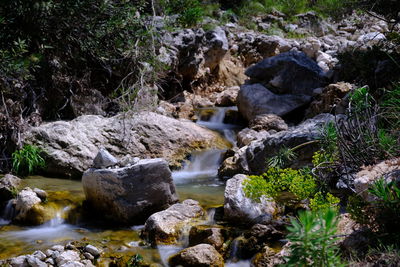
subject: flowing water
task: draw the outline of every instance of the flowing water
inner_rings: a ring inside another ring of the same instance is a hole
[[[167,258],[188,245],[187,234],[183,235],[178,245],[159,246],[155,249],[141,245],[141,240],[139,236],[140,231],[143,226],[136,226],[129,228],[103,229],[85,225],[74,225],[66,222],[65,218],[68,211],[81,203],[84,199],[83,189],[80,181],[64,179],[48,178],[37,176],[25,178],[23,186],[37,187],[49,192],[48,202],[53,203],[58,207],[53,219],[40,226],[32,227],[27,227],[8,225],[12,216],[12,202],[8,203],[0,219],[0,259],[32,252],[39,249],[46,249],[55,244],[65,243],[76,240],[81,240],[106,248],[106,255],[119,252],[129,254],[138,253],[142,255],[146,261],[161,263],[167,267]],[[214,219],[215,207],[223,205],[225,183],[220,181],[217,176],[224,150],[208,150],[193,153],[188,161],[181,170],[175,171],[172,174],[180,200],[189,198],[199,201],[204,207],[208,208],[208,216],[207,221],[202,223],[211,225],[215,223]],[[216,108],[207,120],[203,118],[199,120],[198,124],[220,132],[235,146],[235,130],[239,126],[224,123],[225,113],[233,108]],[[242,262],[229,262],[226,266],[250,266]]]

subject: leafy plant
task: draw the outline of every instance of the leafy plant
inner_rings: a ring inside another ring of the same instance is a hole
[[[45,162],[43,158],[42,158],[40,154],[42,150],[36,146],[32,145],[25,145],[22,149],[15,151],[12,155],[12,163],[14,172],[18,174],[24,175],[33,173],[39,169],[45,167]]]
[[[289,233],[287,237],[291,243],[290,244],[290,256],[286,258],[287,262],[282,266],[314,266],[321,267],[330,266],[334,267],[339,266],[344,266],[341,261],[338,251],[338,247],[335,243],[337,239],[336,236],[338,220],[336,211],[332,209],[323,209],[316,212],[304,211],[299,211],[299,219],[291,218],[291,224],[288,228]]]
[[[285,147],[281,147],[276,155],[267,159],[267,165],[268,167],[279,168],[283,168],[285,167],[296,158],[296,155],[292,148],[288,148],[284,146]]]
[[[291,192],[300,200],[310,197],[315,193],[316,185],[314,178],[309,174],[298,170],[294,170],[289,168],[287,169],[269,168],[267,172],[260,176],[249,176],[244,183],[244,191],[247,196],[257,201],[261,196],[265,196],[274,198],[278,197],[281,192]]]
[[[127,264],[127,267],[138,267],[142,266],[143,262],[143,258],[140,254],[136,254],[132,256],[129,260]]]
[[[334,196],[330,193],[328,193],[325,195],[322,194],[322,192],[317,192],[314,196],[314,197],[310,199],[310,208],[313,210],[329,209],[330,208],[334,209],[338,209],[338,204],[340,203],[340,199]]]

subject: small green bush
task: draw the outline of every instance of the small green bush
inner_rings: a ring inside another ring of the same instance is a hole
[[[12,155],[12,164],[14,172],[18,174],[23,175],[33,174],[37,170],[45,167],[45,162],[43,158],[42,158],[40,154],[42,150],[36,146],[32,145],[25,145],[22,149],[15,151]]]
[[[166,14],[171,15],[178,14],[179,16],[178,20],[182,27],[189,27],[197,25],[203,18],[205,11],[202,4],[200,0],[164,0],[163,4]]]
[[[316,210],[326,209],[330,208],[337,209],[340,202],[340,199],[336,197],[329,193],[328,192],[325,196],[321,193],[323,192],[317,192],[311,200],[310,198],[310,208],[315,211]]]
[[[341,261],[339,254],[337,245],[335,243],[337,239],[336,235],[338,222],[337,212],[332,209],[324,209],[317,212],[303,211],[299,211],[299,219],[291,218],[291,224],[288,228],[289,233],[287,237],[290,242],[290,256],[286,258],[286,263],[281,266],[312,266],[323,267],[330,266],[335,267],[340,266],[344,266]]]

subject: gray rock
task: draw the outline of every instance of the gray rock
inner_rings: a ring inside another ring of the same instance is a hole
[[[188,121],[181,121],[154,113],[148,112],[143,112],[136,114],[128,114],[107,118],[100,116],[87,115],[79,117],[71,121],[60,121],[48,123],[30,129],[26,134],[26,141],[36,145],[47,152],[45,172],[49,175],[65,176],[81,178],[83,172],[90,167],[97,153],[100,144],[116,157],[121,157],[127,154],[144,158],[152,158],[161,157],[167,159],[172,166],[179,166],[181,161],[195,149],[219,147],[223,148],[226,144],[219,134]]]
[[[168,243],[175,242],[179,237],[184,225],[204,215],[204,211],[197,201],[187,199],[181,203],[175,204],[163,211],[158,212],[150,216],[147,220],[144,228],[142,234],[143,237],[152,243]]]
[[[65,250],[64,247],[65,246],[59,245],[55,245],[50,248],[54,251],[63,252]]]
[[[3,202],[7,201],[15,197],[15,193],[17,192],[17,189],[21,182],[21,179],[15,176],[10,174],[6,174],[3,178],[0,178],[0,203]]]
[[[167,162],[163,159],[148,159],[144,160],[140,160],[137,164],[122,168],[108,169],[90,169],[83,174],[82,181],[83,187],[87,200],[93,208],[101,212],[110,220],[121,223],[139,223],[143,222],[153,213],[164,209],[178,200],[175,188]]]
[[[61,252],[59,256],[56,259],[57,264],[60,266],[61,266],[64,264],[72,262],[78,262],[80,261],[80,257],[79,253],[73,250],[66,250],[68,251]],[[76,266],[74,265],[67,265],[70,266]],[[80,265],[83,266],[83,265],[84,264]]]
[[[224,218],[230,221],[234,221],[236,223],[248,223],[252,224],[269,221],[272,219],[273,215],[277,213],[278,208],[275,202],[270,199],[264,198],[258,203],[246,197],[243,188],[243,183],[247,176],[239,174],[228,180],[226,186],[224,196]]]
[[[27,257],[26,255],[22,255],[11,259],[10,260],[9,262],[10,266],[15,267],[29,267],[29,265],[27,261]]]
[[[255,117],[249,124],[250,128],[257,131],[265,130],[267,131],[272,130],[281,131],[288,130],[288,126],[282,118],[273,114],[263,114]]]
[[[98,257],[100,256],[100,252],[99,249],[92,245],[86,245],[88,246],[84,246],[86,247],[84,248],[86,252],[90,253],[92,255],[97,258]]]
[[[47,267],[47,264],[34,256],[28,255],[26,257],[28,264],[32,267]]]
[[[36,258],[37,258],[42,261],[46,259],[47,255],[46,257],[46,254],[41,251],[36,251],[31,255],[34,256]]]
[[[41,200],[45,200],[46,199],[48,195],[46,191],[43,190],[38,188],[34,188],[33,190],[36,194]]]
[[[55,262],[53,258],[48,258],[44,261],[48,264],[51,265],[55,265]]]
[[[265,171],[265,163],[268,158],[274,156],[283,146],[292,148],[298,145],[318,139],[321,133],[321,129],[330,121],[334,120],[334,116],[330,114],[321,114],[306,121],[296,127],[290,128],[286,131],[282,131],[265,137],[265,138],[250,144],[246,150],[246,155],[249,171],[251,173],[255,173],[259,174]],[[318,149],[318,144],[312,143],[305,146],[300,149],[296,150],[297,156],[296,160],[292,166],[293,167],[303,166],[311,162],[313,153]]]
[[[189,236],[189,246],[194,246],[200,244],[209,244],[213,246],[218,250],[221,249],[224,243],[224,234],[225,232],[223,228],[218,228],[207,226],[194,226],[190,229]]]
[[[252,129],[246,128],[245,128],[238,133],[237,138],[237,143],[238,147],[241,147],[249,145],[252,141],[258,140],[263,138],[270,134],[266,131],[264,131],[258,132]]]
[[[94,256],[91,254],[87,252],[85,252],[84,254],[83,252],[83,256],[87,259],[90,260],[94,260]]]
[[[267,58],[247,69],[245,74],[251,78],[251,81],[269,85],[271,90],[276,93],[283,94],[305,95],[312,96],[313,89],[323,86],[326,83],[324,73],[317,63],[308,57],[304,53],[292,51],[290,52],[285,52],[273,57]]]
[[[98,153],[94,159],[93,162],[93,167],[97,169],[103,169],[109,167],[116,166],[114,165],[118,164],[118,160],[105,149],[104,148],[100,148]]]
[[[78,261],[71,261],[61,264],[59,264],[59,267],[84,267],[86,266],[82,263]]]
[[[304,95],[279,95],[272,92],[260,84],[246,84],[241,87],[238,95],[237,102],[239,110],[243,117],[250,121],[251,120],[255,119],[256,116],[264,114],[275,114],[279,116],[283,116],[298,108],[303,106],[311,101],[311,97]]]
[[[217,267],[224,267],[224,262],[223,258],[214,247],[208,244],[200,244],[193,247],[186,248],[170,258],[169,262],[170,266],[201,267],[210,267],[208,266]]]
[[[31,210],[36,206],[41,203],[41,200],[31,188],[27,187],[20,191],[17,196],[15,208],[16,214],[14,220],[23,223],[29,223],[31,222],[31,218],[29,217],[33,214],[30,214]]]
[[[229,47],[227,38],[225,32],[222,28],[218,26],[211,31],[206,32],[205,35],[207,51],[205,53],[205,67],[209,67],[213,71],[218,65],[225,55]]]

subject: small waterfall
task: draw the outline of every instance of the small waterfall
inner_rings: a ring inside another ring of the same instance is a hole
[[[214,219],[216,211],[216,209],[214,208],[210,208],[207,212],[207,222],[206,224],[210,225],[214,225],[215,223],[215,219]]]
[[[6,205],[1,218],[0,219],[0,225],[6,225],[10,223],[13,218],[15,214],[14,199],[12,199],[8,201]]]
[[[180,183],[185,183],[192,182],[198,179],[205,178],[213,178],[217,177],[218,173],[218,169],[221,161],[222,154],[222,150],[209,150],[205,151],[192,155],[191,161],[179,171],[174,171],[172,174],[175,183],[179,184]]]
[[[224,123],[225,115],[226,117],[226,112],[230,110],[236,110],[236,107],[227,107],[223,108],[219,107],[220,108],[215,108],[215,113],[211,116],[209,120],[207,121],[201,119],[197,121],[197,124],[201,125],[208,128],[212,130],[221,131],[225,134],[228,133],[228,135],[234,136],[234,132],[233,129],[237,129],[238,125]],[[225,135],[230,142],[232,138],[230,138]],[[231,130],[229,131],[226,130]],[[235,143],[234,141],[233,144]]]

